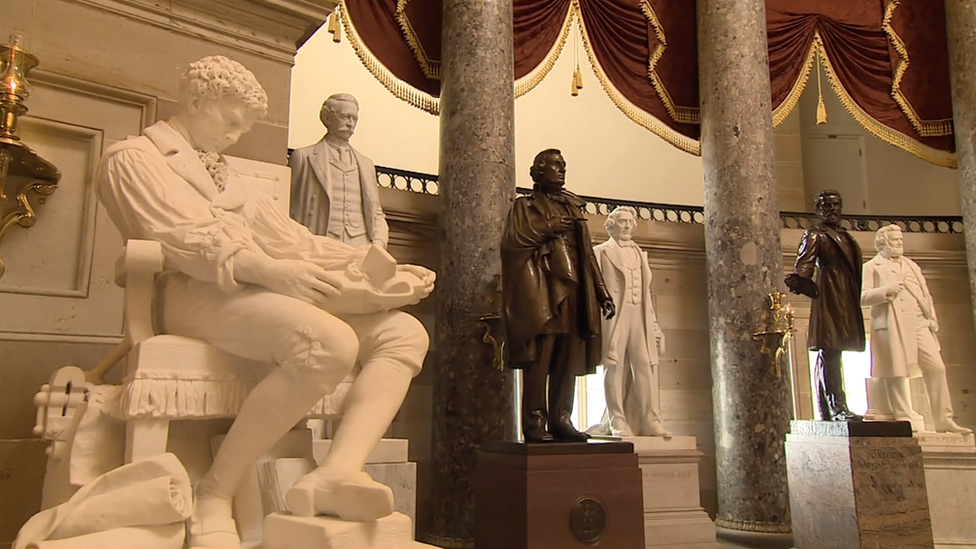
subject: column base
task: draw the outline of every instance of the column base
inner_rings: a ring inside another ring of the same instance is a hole
[[[794,547],[793,533],[781,532],[767,532],[753,531],[736,528],[734,526],[745,526],[738,521],[723,521],[719,518],[716,522],[716,534],[719,539],[747,547],[759,549],[790,549]],[[786,525],[768,524],[770,529]],[[751,525],[756,523],[745,523]],[[730,526],[726,528],[723,524]]]
[[[908,422],[842,422],[792,421],[786,444],[793,535],[796,546],[802,548],[841,547],[848,548],[891,547],[934,548],[921,449]]]
[[[972,519],[971,510],[976,508],[976,442],[973,435],[921,433],[916,436],[922,451],[925,479],[932,524],[933,536],[936,549],[953,549],[976,548],[976,524]]]

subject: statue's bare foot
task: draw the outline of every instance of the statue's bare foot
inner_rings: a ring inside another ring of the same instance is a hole
[[[302,478],[285,494],[285,501],[289,510],[296,516],[308,516],[327,515],[336,516],[344,520],[362,522],[377,520],[393,513],[394,501],[392,490],[388,487],[375,481],[365,472],[336,471],[320,467]]]
[[[236,524],[232,517],[232,509],[230,500],[210,495],[194,490],[194,506],[192,515],[188,520],[188,537],[189,547],[197,549],[241,549],[241,542],[237,530]]]

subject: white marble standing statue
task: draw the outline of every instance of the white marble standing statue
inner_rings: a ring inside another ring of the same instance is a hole
[[[651,288],[652,275],[646,255],[631,238],[637,222],[635,208],[622,205],[610,213],[605,223],[611,239],[594,247],[595,256],[604,278],[608,292],[618,306],[616,315],[611,320],[604,320],[603,332],[603,366],[605,370],[604,386],[610,431],[613,436],[671,436],[662,425],[660,414],[659,379],[659,355],[664,351],[665,339],[658,323],[651,299]]]
[[[370,247],[353,247],[339,240],[313,235],[306,227],[277,211],[269,197],[248,190],[220,155],[267,112],[267,96],[253,74],[241,65],[220,55],[193,62],[180,81],[180,112],[146,129],[143,136],[118,143],[106,151],[97,175],[99,197],[125,239],[158,240],[165,256],[164,271],[156,281],[158,324],[163,332],[204,340],[230,354],[277,365],[249,394],[207,473],[194,488],[194,509],[188,521],[188,546],[239,549],[240,543],[230,503],[243,478],[261,456],[297,423],[324,395],[332,393],[359,360],[362,368],[346,398],[342,422],[320,467],[297,482],[285,497],[290,512],[300,516],[329,515],[350,521],[372,521],[393,513],[393,492],[363,472],[365,460],[396,416],[413,377],[419,373],[428,348],[428,335],[420,322],[403,311],[386,311],[353,315],[325,312],[331,299],[342,298],[350,264],[361,264]],[[400,265],[393,269],[421,278],[424,286],[407,302],[425,298],[433,288],[434,274],[420,266]]]
[[[919,266],[912,260],[903,256],[903,233],[897,225],[888,225],[876,231],[875,247],[879,254],[863,265],[862,305],[871,307],[871,334],[872,378],[882,380],[894,419],[909,421],[916,412],[912,409],[909,378],[923,377],[932,410],[935,431],[967,434],[972,430],[956,425],[946,377],[946,370],[935,333],[939,327],[933,300]]]
[[[359,105],[354,96],[347,94],[336,94],[329,97],[321,107],[320,118],[328,132],[318,143],[293,150],[289,162],[292,172],[292,192],[291,215],[315,234],[331,236],[355,247],[372,243],[387,247],[390,232],[380,202],[374,163],[351,146],[349,142],[355,131],[359,117]]]

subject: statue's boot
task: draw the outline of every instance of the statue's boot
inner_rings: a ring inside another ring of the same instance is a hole
[[[852,412],[848,408],[846,402],[846,394],[843,387],[841,352],[837,350],[821,349],[818,354],[815,369],[817,380],[819,401],[821,406],[821,415],[825,421],[862,421],[863,417]]]
[[[672,437],[672,433],[666,430],[663,425],[659,420],[655,420],[648,425],[647,436],[662,437],[668,438]]]
[[[958,425],[952,418],[946,418],[936,424],[935,427],[936,432],[941,432],[963,434],[967,434],[974,433],[972,429]]]
[[[212,549],[241,549],[241,541],[237,531],[236,523],[233,519],[229,500],[225,505],[216,505],[212,502],[202,505],[194,505],[193,512],[187,522],[187,534],[190,547]],[[197,491],[199,484],[193,491],[194,503],[200,501]]]
[[[346,398],[342,420],[337,430],[328,454],[319,468],[299,480],[285,495],[285,502],[292,513],[299,516],[329,515],[352,521],[370,521],[390,515],[393,511],[393,493],[388,487],[374,481],[362,470],[368,457],[389,427],[400,408],[408,390],[414,370],[404,364],[396,353],[377,352],[364,363]]]
[[[633,430],[631,429],[626,420],[622,417],[612,417],[610,423],[611,435],[621,437],[634,436]]]
[[[571,420],[571,416],[574,405],[576,376],[565,372],[568,360],[562,357],[556,369],[556,373],[550,376],[549,385],[549,398],[550,406],[549,431],[557,441],[572,442],[585,442],[591,436],[576,429]]]
[[[830,412],[830,421],[863,421],[863,416],[855,414],[848,409],[845,402],[837,399],[835,395],[827,395],[827,399]]]
[[[525,442],[530,443],[535,443],[550,442],[554,440],[553,436],[546,430],[547,416],[545,409],[535,409],[523,414],[522,421],[522,429]]]
[[[365,472],[334,471],[322,467],[300,479],[286,494],[285,499],[289,511],[298,516],[310,516],[323,515],[336,516],[346,521],[366,522],[376,520],[392,514],[394,509],[394,498],[392,490],[388,487],[375,481]]]

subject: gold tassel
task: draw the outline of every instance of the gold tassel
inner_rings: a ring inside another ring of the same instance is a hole
[[[578,29],[574,34],[574,54],[575,68],[572,79],[571,88],[571,95],[575,97],[579,95],[579,91],[583,86],[582,73],[581,75],[579,60],[579,43],[578,45],[579,38]]]
[[[816,55],[816,65],[818,85],[818,93],[817,116],[816,122],[818,126],[827,124],[827,113],[822,90],[821,72],[820,53],[818,49]]]
[[[340,43],[342,36],[342,29],[338,19],[337,12],[334,10],[329,16],[328,20],[328,24],[327,31],[333,35],[333,43]]]

